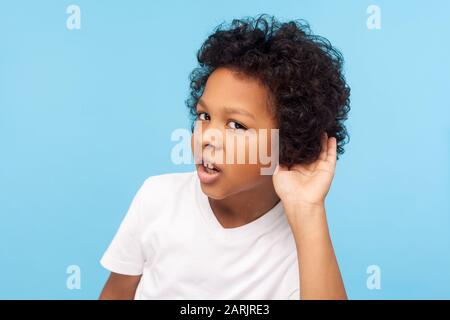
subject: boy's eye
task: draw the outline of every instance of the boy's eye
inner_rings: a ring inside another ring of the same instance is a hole
[[[230,121],[229,124],[232,129],[241,129],[246,130],[247,128],[239,123],[235,121]]]
[[[205,112],[198,112],[197,115],[197,119],[204,121],[209,120],[210,120],[210,119],[209,115]]]

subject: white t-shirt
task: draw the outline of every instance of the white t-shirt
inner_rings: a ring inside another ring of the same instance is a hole
[[[210,206],[208,198],[202,191],[196,171],[191,172],[166,174],[148,177],[135,196],[123,221],[113,240],[100,261],[105,268],[112,272],[128,275],[142,275],[134,299],[236,299],[240,300],[253,299],[299,299],[299,279],[297,254],[294,238],[283,209],[281,201],[273,208],[256,220],[237,228],[224,228],[217,219]]]

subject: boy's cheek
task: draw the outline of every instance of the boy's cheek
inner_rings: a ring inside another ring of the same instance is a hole
[[[195,162],[196,156],[201,157],[202,148],[201,143],[201,139],[199,139],[198,135],[192,134],[191,137],[191,151]]]
[[[257,180],[261,178],[260,171],[261,166],[258,164],[237,164],[235,165],[229,165],[225,166],[224,170],[225,176],[224,175],[225,180],[229,183],[240,184],[251,184]]]

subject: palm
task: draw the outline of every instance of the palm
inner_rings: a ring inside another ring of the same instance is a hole
[[[314,162],[308,165],[302,164],[293,165],[290,170],[283,166],[279,166],[273,176],[273,181],[276,192],[282,201],[288,201],[299,202],[309,204],[323,204],[325,198],[329,190],[334,174],[336,162],[336,140],[334,137],[330,138],[324,133],[322,140],[322,145],[321,152],[318,159]]]

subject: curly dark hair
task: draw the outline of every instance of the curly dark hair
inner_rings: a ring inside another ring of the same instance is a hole
[[[274,17],[263,14],[254,18],[236,19],[229,24],[223,23],[219,25],[203,44],[197,54],[199,66],[190,73],[190,95],[186,102],[192,116],[196,117],[196,105],[203,92],[209,75],[217,68],[224,67],[258,80],[265,85],[269,92],[271,103],[274,107],[274,114],[279,130],[279,162],[290,168],[293,164],[314,162],[318,157],[321,149],[321,135],[325,130],[329,137],[335,137],[337,141],[337,158],[344,153],[344,145],[350,139],[344,123],[350,110],[350,89],[345,80],[343,73],[343,56],[326,38],[312,34],[309,24],[303,20],[297,20],[281,23]]]

